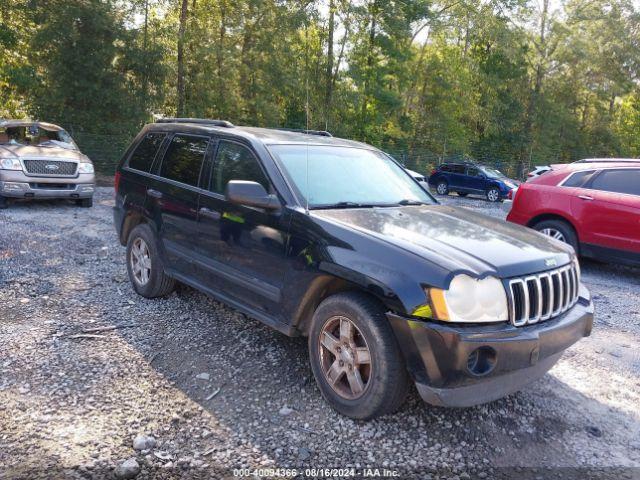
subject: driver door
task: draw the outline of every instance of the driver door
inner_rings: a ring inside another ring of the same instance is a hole
[[[226,184],[232,180],[245,180],[259,182],[268,192],[274,190],[258,159],[246,145],[229,140],[220,140],[218,146],[206,194],[201,192],[198,216],[198,278],[211,289],[219,291],[255,309],[272,316],[280,315],[280,305],[286,265],[286,250],[288,238],[288,217],[280,211],[275,212],[234,204],[227,201],[224,195]]]

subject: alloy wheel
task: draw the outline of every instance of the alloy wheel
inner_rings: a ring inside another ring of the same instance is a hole
[[[338,395],[349,400],[354,400],[364,395],[372,378],[371,352],[362,333],[352,321],[343,316],[334,316],[327,320],[321,330],[319,338],[319,346],[320,364],[324,375],[327,382]]]
[[[567,243],[566,237],[565,237],[563,233],[558,230],[554,228],[545,228],[541,230],[540,231],[540,232],[553,238],[561,241],[565,243]]]
[[[496,202],[499,198],[499,191],[495,189],[492,189],[488,191],[487,196],[488,200],[492,202]]]
[[[447,192],[447,186],[445,183],[441,183],[437,185],[437,190],[438,194],[443,195],[445,195]]]
[[[151,261],[149,249],[147,243],[140,237],[135,239],[131,248],[131,255],[130,259],[133,275],[136,282],[141,285],[145,285],[148,283],[151,273]]]

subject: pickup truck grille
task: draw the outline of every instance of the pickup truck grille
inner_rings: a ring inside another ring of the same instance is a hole
[[[54,160],[25,159],[23,161],[27,174],[45,176],[54,176],[58,177],[63,176],[74,176],[76,173],[78,163],[74,162]]]
[[[539,274],[509,280],[510,321],[515,326],[521,326],[547,320],[563,313],[570,308],[577,302],[579,293],[579,270],[574,263],[567,266]]]

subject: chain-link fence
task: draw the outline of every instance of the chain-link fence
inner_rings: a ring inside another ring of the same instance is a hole
[[[521,160],[519,155],[509,152],[482,152],[475,155],[451,152],[446,152],[444,146],[433,150],[424,148],[399,148],[395,146],[378,145],[381,149],[390,154],[406,167],[428,176],[435,167],[444,162],[467,161],[474,161],[496,168],[512,178],[523,179],[529,171],[539,164],[561,163],[576,160],[580,157],[564,159],[559,153],[543,156],[525,155],[526,160]],[[99,174],[110,176],[114,174],[115,168],[122,155],[138,131],[115,133],[88,132],[83,128],[61,122],[78,144],[82,152],[89,156],[95,164],[96,170]]]

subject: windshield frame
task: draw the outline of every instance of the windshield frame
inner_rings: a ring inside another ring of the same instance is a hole
[[[275,147],[325,147],[361,150],[375,153],[383,156],[398,167],[402,173],[421,189],[429,200],[429,203],[425,202],[420,204],[427,205],[438,205],[439,201],[412,176],[406,171],[405,167],[389,154],[373,147],[362,146],[344,145],[340,144],[334,145],[323,143],[315,143],[311,142],[307,143],[292,142],[290,143],[265,143],[264,145],[275,166],[292,196],[296,202],[298,207],[305,209],[306,211],[333,208],[358,208],[360,207],[347,205],[342,206],[332,205],[315,206],[308,204],[305,197],[297,186],[286,167],[282,162],[277,153],[272,150]],[[401,207],[408,206],[395,203],[393,204],[381,202],[374,204],[367,204],[361,208],[380,207],[384,208],[395,207]]]

